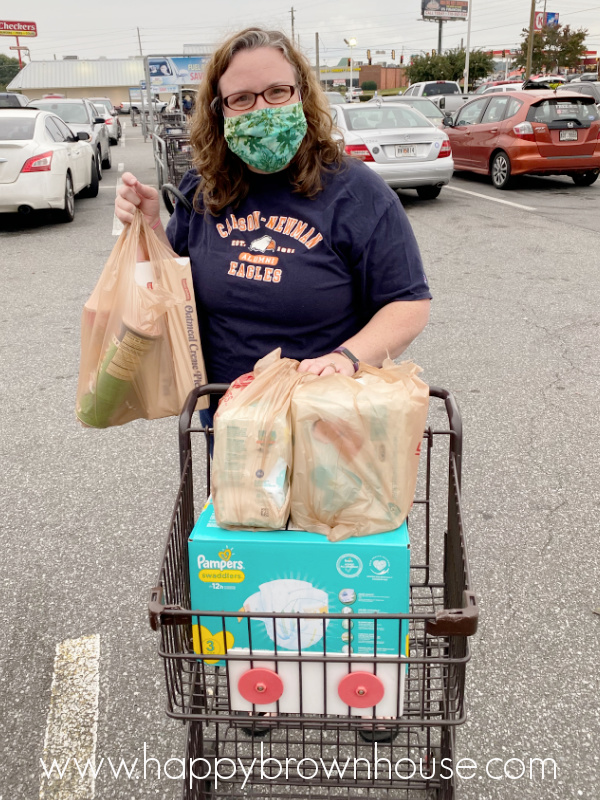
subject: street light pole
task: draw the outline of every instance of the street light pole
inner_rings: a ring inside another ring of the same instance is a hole
[[[357,43],[357,39],[353,38],[343,40],[349,46],[350,52],[350,102],[353,98],[353,49]]]

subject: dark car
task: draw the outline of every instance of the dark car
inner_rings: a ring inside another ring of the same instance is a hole
[[[0,108],[5,108],[10,107],[15,108],[24,107],[29,103],[29,99],[25,95],[11,92],[0,92]]]
[[[62,118],[75,133],[82,131],[89,133],[91,138],[90,143],[95,149],[97,160],[98,178],[102,179],[102,169],[110,169],[112,165],[111,151],[108,132],[104,117],[99,116],[96,108],[88,100],[82,99],[52,98],[45,98],[30,101],[29,106],[53,113]]]

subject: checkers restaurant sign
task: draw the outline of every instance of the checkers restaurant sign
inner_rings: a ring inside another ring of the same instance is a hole
[[[0,36],[12,36],[23,37],[28,36],[33,37],[37,37],[37,25],[33,22],[25,22],[0,20]]]

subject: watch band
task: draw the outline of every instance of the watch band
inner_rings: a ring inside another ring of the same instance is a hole
[[[342,346],[335,348],[332,352],[341,354],[348,358],[352,362],[355,374],[359,370],[359,366],[360,362],[347,348]]]

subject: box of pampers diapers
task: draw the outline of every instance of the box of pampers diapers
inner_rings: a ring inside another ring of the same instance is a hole
[[[402,710],[406,667],[401,658],[408,655],[408,620],[367,618],[370,613],[396,614],[409,612],[410,550],[407,523],[390,532],[332,542],[320,534],[303,531],[226,530],[217,526],[213,505],[209,498],[189,538],[191,610],[229,612],[232,616],[193,616],[194,650],[205,657],[205,663],[223,666],[226,662],[218,657],[226,652],[252,655],[252,661],[228,660],[230,709],[235,710],[258,710],[292,713],[362,714],[376,707],[376,714],[399,716]],[[262,703],[259,693],[249,690],[247,674],[257,669],[273,675],[280,692],[276,699],[269,686]],[[235,616],[233,612],[273,612],[307,614],[341,614],[339,619]],[[346,690],[354,672],[372,675],[354,701]],[[389,663],[374,662],[373,655],[401,657]],[[310,660],[310,655],[327,656],[327,662]],[[350,664],[342,659],[349,654],[359,659]],[[275,653],[282,658],[276,663],[268,658]],[[299,668],[298,653],[303,657]]]

